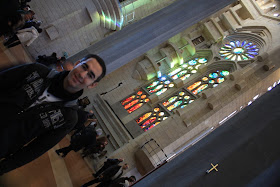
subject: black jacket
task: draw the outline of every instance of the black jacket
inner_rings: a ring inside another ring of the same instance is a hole
[[[63,72],[59,73],[51,71],[50,69],[43,65],[35,63],[35,64],[22,65],[11,68],[0,73],[0,117],[1,121],[0,128],[0,158],[6,158],[0,161],[0,174],[7,172],[23,165],[35,159],[43,154],[59,142],[73,128],[77,121],[77,111],[70,103],[81,95],[82,91],[74,94],[70,94],[63,89],[63,79],[67,76],[68,72]],[[29,107],[39,98],[47,87],[52,95],[64,100],[57,102],[48,102],[37,105],[33,107]]]

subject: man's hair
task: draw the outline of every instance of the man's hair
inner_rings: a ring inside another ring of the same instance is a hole
[[[132,175],[132,176],[129,177],[129,181],[131,182],[135,182],[136,181],[136,177]]]
[[[102,73],[95,81],[95,82],[99,82],[106,74],[106,66],[104,60],[100,57],[94,54],[90,54],[86,55],[82,60],[81,58],[81,62],[85,61],[90,58],[95,58],[99,64],[102,68]]]

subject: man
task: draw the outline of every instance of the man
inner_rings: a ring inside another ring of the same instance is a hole
[[[114,165],[108,168],[97,178],[88,182],[83,185],[82,186],[82,187],[86,187],[96,183],[101,182],[102,184],[102,186],[107,186],[113,181],[119,178],[123,173],[123,171],[129,168],[129,165],[127,163],[122,166],[116,165]]]
[[[121,177],[113,181],[110,185],[110,187],[128,187],[132,185],[136,180],[136,177],[134,176],[130,176],[129,178],[127,177]],[[98,187],[103,187],[100,185],[98,185]]]
[[[1,121],[0,128],[0,174],[5,173],[32,161],[43,154],[59,142],[64,136],[70,132],[77,122],[77,112],[74,107],[78,99],[82,94],[84,88],[94,88],[105,75],[106,69],[104,61],[96,55],[87,55],[69,72],[64,71],[59,73],[52,71],[45,66],[37,63],[18,66],[11,68],[0,73],[0,117]]]
[[[97,143],[97,142],[96,138],[100,135],[95,129],[96,125],[94,123],[96,119],[89,119],[85,122],[84,127],[80,132],[75,132],[75,134],[71,136],[71,138],[70,145],[66,147],[56,150],[56,153],[60,156],[64,157],[72,150],[76,152],[77,152],[87,146],[92,145],[96,145]],[[79,118],[80,118],[79,114],[78,117]]]
[[[92,175],[96,178],[97,177],[104,171],[108,168],[114,165],[117,165],[121,163],[122,161],[123,163],[123,159],[121,158],[117,159],[107,159],[104,163],[103,167],[100,169],[94,174]]]

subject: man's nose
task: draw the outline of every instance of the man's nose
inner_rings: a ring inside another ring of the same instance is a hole
[[[84,71],[80,73],[80,77],[84,79],[87,75],[88,71]]]

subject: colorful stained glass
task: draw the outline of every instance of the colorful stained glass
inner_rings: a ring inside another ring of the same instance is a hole
[[[169,84],[171,82],[168,80],[163,83],[165,84]]]
[[[218,77],[218,74],[216,73],[210,73],[209,76],[210,78],[214,78],[213,79]]]
[[[193,102],[194,100],[193,99],[189,101],[189,104]]]
[[[142,99],[146,98],[147,96],[146,95],[142,95],[141,98]]]
[[[139,108],[143,105],[143,103],[139,103],[135,105],[126,111],[129,113],[131,113]]]
[[[224,70],[220,72],[221,77],[222,76],[226,76],[229,75],[229,71],[226,71]]]
[[[171,111],[177,107],[181,104],[182,104],[183,101],[177,101],[172,105],[171,105],[168,107],[166,108],[170,111]]]
[[[200,64],[198,65],[196,65],[195,68],[196,69],[200,68],[198,67],[202,65]]]
[[[191,73],[195,74],[197,71],[198,70],[192,70]]]
[[[208,77],[204,77],[203,76],[202,81],[207,81],[208,79]]]
[[[216,87],[220,84],[214,84],[213,87]]]
[[[134,100],[123,107],[126,109],[130,108],[132,106],[137,103],[138,103],[139,99],[135,99],[137,100]]]
[[[196,60],[191,60],[187,63],[192,66],[198,63],[197,62]]]
[[[143,130],[145,131],[145,132],[151,129],[159,124],[161,122],[157,122],[155,123],[149,127]]]
[[[135,121],[138,123],[138,124],[145,120],[149,117],[151,116],[152,112],[149,112],[145,114]]]
[[[173,76],[172,77],[173,80],[175,80],[183,75],[185,75],[187,72],[187,70],[184,70],[182,71],[177,74]]]
[[[154,108],[154,112],[159,112],[160,108]]]
[[[207,63],[207,59],[205,58],[199,58],[198,61],[199,63],[203,64]]]
[[[178,73],[183,69],[180,68],[178,68],[168,74],[170,76],[172,76]]]
[[[138,91],[137,94],[138,95],[142,95],[144,93],[142,91]]]
[[[122,101],[121,104],[123,105],[128,102],[135,98],[135,95],[133,95],[128,98]]]
[[[187,74],[185,75],[180,78],[181,80],[185,80],[190,77],[190,74]]]
[[[162,116],[166,113],[162,112],[161,112],[157,115]]]
[[[159,85],[154,88],[148,91],[151,93],[157,92],[159,90],[163,87],[162,83],[161,85]]]
[[[232,41],[228,44],[225,44],[222,48],[221,46],[220,55],[226,59],[235,61],[248,60],[249,58],[253,58],[258,55],[258,52],[259,50],[255,44],[254,46],[252,42],[247,43],[246,41],[239,42],[241,41],[237,40],[236,41]]]
[[[167,77],[164,76],[160,77],[161,82],[162,81],[165,81],[167,79],[165,78]]]
[[[179,92],[179,96],[184,96],[186,94],[183,92]]]
[[[216,82],[213,80],[209,80],[209,83],[214,84]]]
[[[181,105],[180,108],[183,108],[187,106],[187,104],[183,104],[185,105]]]
[[[191,92],[196,95],[197,94],[204,90],[208,87],[208,84],[204,84],[202,85],[193,91]]]
[[[192,90],[198,86],[203,82],[199,81],[197,82],[196,82],[187,88],[187,89],[191,91]]]
[[[141,128],[145,128],[146,126],[151,124],[152,123],[156,120],[156,117],[152,117],[149,119],[141,125],[140,126]]]
[[[186,100],[190,99],[190,96],[184,96],[185,101]]]
[[[179,96],[174,96],[170,98],[165,102],[161,104],[163,104],[163,106],[165,106],[169,105],[169,104],[174,102],[177,98]]]
[[[150,100],[148,98],[144,100],[144,102],[148,102]]]
[[[167,86],[171,88],[174,87],[174,84],[172,83]]]
[[[159,91],[155,93],[157,94],[155,95],[160,95],[166,91],[167,91],[167,88],[164,88]]]
[[[225,79],[221,77],[220,76],[217,80],[217,84],[218,82],[219,84],[223,82],[224,82]]]

